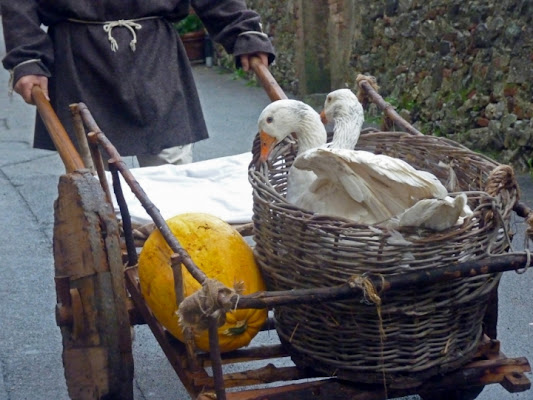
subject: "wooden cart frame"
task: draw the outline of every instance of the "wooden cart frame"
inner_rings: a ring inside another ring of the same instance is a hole
[[[63,339],[63,360],[69,395],[74,399],[133,399],[133,364],[131,326],[138,324],[148,325],[185,388],[196,400],[219,399],[247,400],[258,399],[348,399],[377,400],[413,394],[430,395],[431,399],[474,399],[485,385],[499,383],[510,392],[530,390],[531,383],[524,374],[532,369],[525,357],[507,358],[500,350],[499,342],[485,334],[477,353],[470,363],[456,371],[403,389],[346,382],[292,366],[286,367],[266,366],[237,373],[224,373],[222,365],[262,360],[272,360],[288,356],[281,345],[255,346],[221,354],[218,342],[216,318],[209,317],[210,354],[196,352],[193,348],[174,339],[156,319],[143,299],[137,273],[137,249],[127,207],[122,192],[119,173],[140,201],[174,252],[172,261],[178,305],[183,299],[181,264],[201,283],[207,278],[176,240],[157,209],[129,171],[116,150],[99,128],[85,105],[81,103],[71,106],[78,138],[88,138],[88,146],[77,151],[40,89],[35,86],[33,97],[68,172],[60,178],[55,206],[54,249],[57,300],[56,317]],[[408,273],[387,278],[368,275],[378,292],[382,291],[481,274],[518,270],[529,264],[529,253],[513,253],[455,265],[425,273]],[[347,284],[329,288],[283,292],[263,292],[241,297],[238,303],[230,306],[240,308],[272,308],[278,305],[328,301],[365,296],[361,289]],[[383,100],[368,81],[360,80],[359,86],[383,111],[387,118],[405,131],[415,135],[422,134],[401,118],[390,105]],[[268,70],[256,59],[251,64],[271,100],[287,98]],[[100,148],[109,155],[108,163],[113,179],[113,190],[121,211],[122,228],[115,217]],[[524,219],[533,214],[525,204],[516,203],[514,211]],[[269,318],[263,330],[275,329],[274,321]],[[243,236],[251,234],[250,226],[240,227]],[[493,318],[487,325],[494,327],[497,322]],[[99,179],[95,178],[91,168],[95,168]],[[240,391],[226,391],[233,387]]]

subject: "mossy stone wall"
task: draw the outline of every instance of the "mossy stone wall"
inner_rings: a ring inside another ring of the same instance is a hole
[[[381,95],[395,105],[400,113],[424,133],[448,137],[520,170],[527,170],[533,158],[533,0],[391,0],[375,1],[353,0],[321,0],[313,3],[323,16],[319,21],[314,13],[308,15],[301,9],[310,3],[302,0],[271,1],[247,0],[248,5],[262,14],[264,31],[271,35],[279,56],[271,70],[283,89],[302,97],[312,92],[306,72],[315,69],[322,73],[331,90],[344,86],[355,88],[355,78],[359,72],[377,77]],[[322,33],[309,40],[313,28]],[[324,26],[317,27],[321,20]],[[368,119],[373,117],[371,109]]]

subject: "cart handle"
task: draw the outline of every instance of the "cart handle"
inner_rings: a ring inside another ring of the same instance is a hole
[[[32,98],[43,121],[55,146],[65,166],[67,174],[77,170],[85,168],[84,162],[74,146],[67,133],[43,92],[41,87],[36,85],[32,89]]]
[[[252,56],[250,62],[251,68],[257,76],[271,101],[274,101],[288,98],[283,91],[275,79],[270,72],[268,67],[262,63],[261,59],[256,56]]]

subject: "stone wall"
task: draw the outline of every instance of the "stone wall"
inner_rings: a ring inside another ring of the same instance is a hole
[[[355,78],[358,73],[370,74],[376,77],[380,86],[380,93],[396,107],[400,113],[424,133],[448,137],[521,170],[528,169],[533,157],[533,0],[393,0],[375,1],[353,0],[320,0],[328,9],[323,18],[327,33],[320,36],[330,64],[324,70],[324,79],[333,89],[343,86],[355,88]],[[313,63],[306,48],[318,45],[309,41],[306,35],[316,25],[316,21],[307,21],[302,9],[310,4],[302,0],[272,1],[248,0],[248,5],[262,14],[265,32],[272,36],[278,55],[276,65],[272,67],[273,74],[284,89],[301,96],[307,93],[307,81],[304,86],[305,69],[299,69],[298,65]],[[339,64],[347,64],[349,68],[338,68]],[[337,38],[342,35],[341,44]]]

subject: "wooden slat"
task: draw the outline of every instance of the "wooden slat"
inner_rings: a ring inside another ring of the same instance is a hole
[[[358,387],[353,385],[342,383],[334,379],[321,380],[323,381],[298,383],[285,386],[228,393],[227,400],[305,400],[311,399],[316,400],[384,400],[388,397],[384,389],[379,387],[374,387],[370,390],[365,388],[365,384]]]
[[[147,305],[142,296],[140,289],[137,272],[136,268],[128,268],[125,273],[126,286],[130,294],[132,300],[137,310],[142,316],[151,330],[168,360],[184,386],[192,397],[196,396],[201,392],[202,388],[195,385],[194,380],[199,378],[206,379],[210,379],[203,367],[193,372],[187,364],[187,359],[185,345],[175,339],[172,339],[167,333],[163,326],[159,323]]]
[[[291,381],[309,378],[315,376],[307,374],[303,369],[295,367],[277,367],[272,364],[268,364],[267,366],[255,369],[245,370],[247,371],[224,374],[224,384],[226,388],[248,386],[266,384],[276,382]],[[196,386],[211,387],[213,384],[211,378],[207,378],[198,377],[195,381]]]
[[[260,346],[236,350],[234,351],[222,354],[222,364],[231,364],[254,361],[260,360],[275,359],[283,358],[288,356],[282,345],[272,345],[268,346]],[[203,366],[207,367],[211,365],[210,359],[207,353],[199,354],[197,358],[201,361]]]

